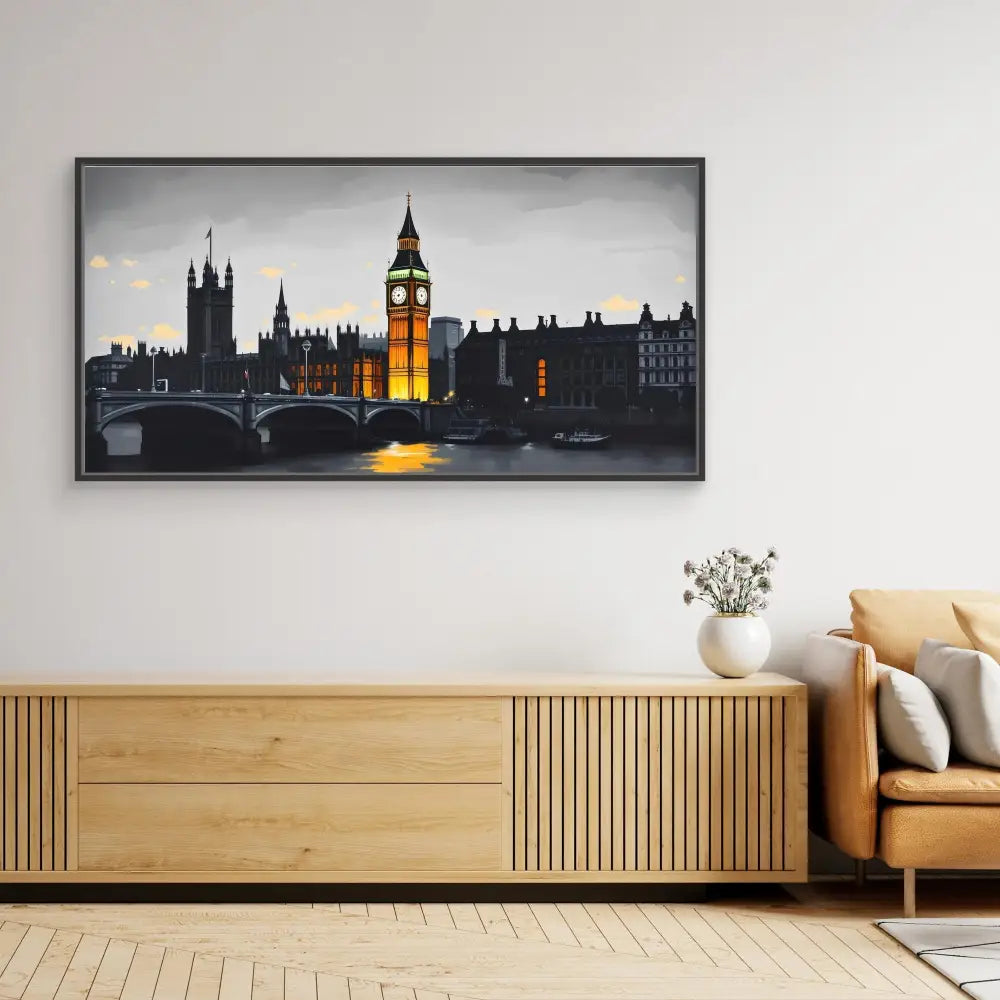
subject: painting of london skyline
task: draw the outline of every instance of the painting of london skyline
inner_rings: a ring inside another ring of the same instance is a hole
[[[703,358],[704,163],[700,160],[77,161],[77,279],[78,479],[234,479],[704,479]]]

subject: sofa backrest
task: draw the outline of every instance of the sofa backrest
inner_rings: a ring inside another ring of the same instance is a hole
[[[1000,593],[985,591],[955,590],[895,590],[859,589],[851,592],[853,640],[873,646],[877,661],[912,673],[918,649],[925,638],[938,639],[963,648],[972,648],[954,616],[952,603],[963,601],[1000,601]]]

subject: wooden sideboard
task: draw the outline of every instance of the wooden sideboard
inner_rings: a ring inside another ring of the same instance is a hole
[[[771,673],[734,681],[705,677],[563,675],[545,678],[515,674],[501,680],[297,685],[38,685],[1,683],[3,768],[2,882],[619,882],[800,881],[806,880],[806,687]]]

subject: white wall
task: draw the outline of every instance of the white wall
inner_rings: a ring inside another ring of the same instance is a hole
[[[0,413],[1,498],[0,671],[5,677],[324,678],[350,672],[547,669],[692,670],[699,611],[683,608],[681,562],[724,545],[778,546],[783,556],[770,621],[777,643],[772,665],[792,670],[807,631],[845,623],[852,585],[998,587],[997,318],[1000,146],[994,121],[1000,3],[852,0],[540,2],[230,2],[226,0],[37,0],[3,6],[0,28],[2,219]],[[286,484],[73,484],[73,157],[76,155],[703,155],[707,157],[707,482],[703,484]],[[305,566],[295,538],[308,525],[312,539]],[[415,115],[389,118],[411,92]]]

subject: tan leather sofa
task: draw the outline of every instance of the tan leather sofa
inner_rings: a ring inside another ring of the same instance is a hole
[[[948,768],[939,774],[900,764],[880,752],[876,710],[876,662],[911,671],[922,640],[931,636],[968,649],[969,644],[953,616],[953,600],[1000,600],[1000,594],[977,591],[885,591],[861,590],[852,592],[852,629],[809,637],[803,673],[809,693],[810,828],[860,863],[876,857],[904,872],[904,915],[916,914],[916,869],[1000,869],[1000,771],[953,758]]]

